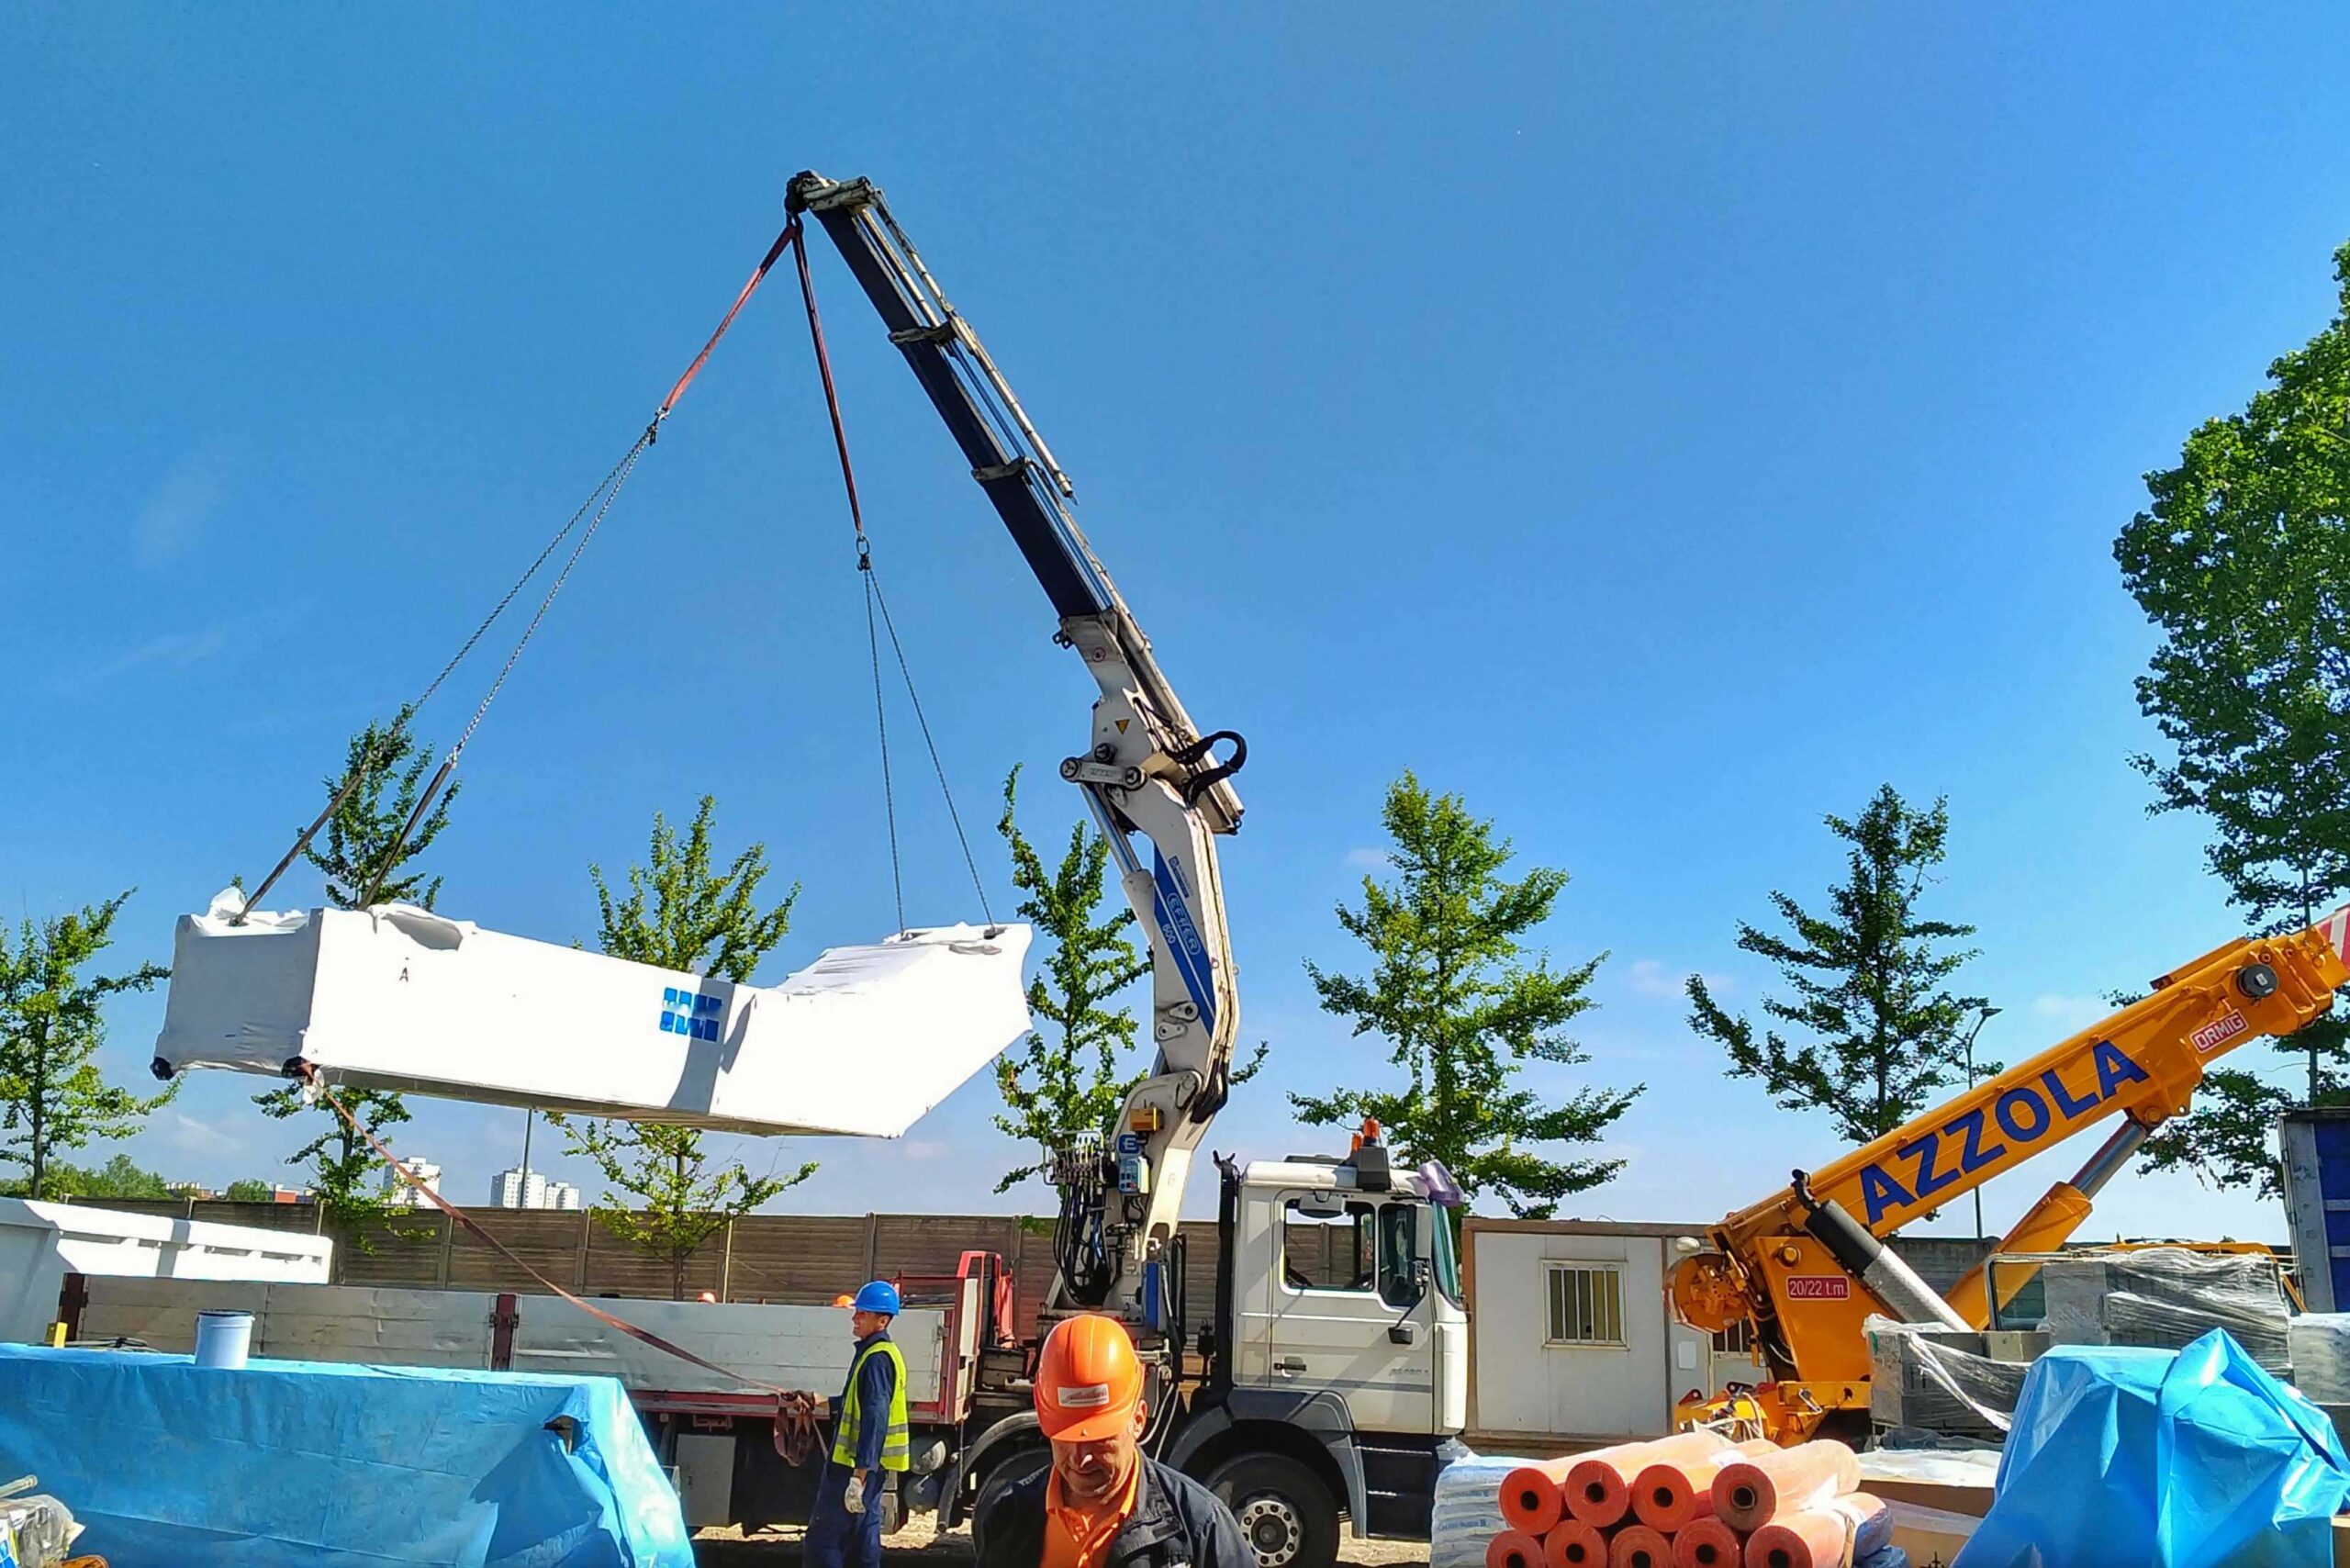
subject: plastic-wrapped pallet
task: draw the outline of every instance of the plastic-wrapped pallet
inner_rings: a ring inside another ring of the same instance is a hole
[[[2203,1253],[2175,1248],[2134,1249],[2049,1257],[2041,1268],[2046,1303],[2045,1326],[2054,1344],[2097,1344],[2179,1350],[2215,1327],[2224,1328],[2263,1369],[2279,1375],[2291,1364],[2288,1332],[2289,1311],[2282,1291],[2280,1265],[2268,1253]]]
[[[1486,1458],[1456,1443],[1449,1445],[1457,1453],[1439,1472],[1435,1484],[1429,1552],[1429,1568],[1483,1568],[1488,1542],[1505,1528],[1499,1507],[1499,1492],[1503,1480],[1521,1461],[1509,1458]]]
[[[1993,1360],[1983,1353],[1985,1336],[1932,1326],[1903,1324],[1872,1315],[1863,1326],[1871,1354],[1871,1415],[1876,1424],[1998,1439],[2008,1430],[2029,1367]]]
[[[2350,1313],[2307,1314],[2292,1319],[2288,1330],[2294,1384],[2311,1400],[2323,1406],[2350,1405]]]

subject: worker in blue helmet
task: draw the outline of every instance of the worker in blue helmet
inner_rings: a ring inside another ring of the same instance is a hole
[[[803,1545],[803,1568],[879,1568],[882,1501],[887,1473],[908,1471],[911,1450],[904,1361],[888,1330],[901,1304],[897,1288],[886,1281],[867,1283],[852,1299],[850,1325],[856,1343],[844,1392],[823,1410],[834,1421],[834,1444],[817,1491]]]

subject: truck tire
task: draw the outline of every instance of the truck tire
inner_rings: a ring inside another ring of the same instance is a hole
[[[974,1519],[985,1513],[1003,1492],[1023,1482],[1043,1473],[1052,1462],[1049,1448],[1035,1445],[1024,1445],[1002,1455],[988,1471],[979,1484],[971,1511]]]
[[[1249,1452],[1225,1462],[1205,1477],[1203,1484],[1232,1510],[1256,1555],[1259,1568],[1330,1568],[1336,1560],[1338,1543],[1337,1507],[1327,1487],[1307,1466],[1285,1455]]]

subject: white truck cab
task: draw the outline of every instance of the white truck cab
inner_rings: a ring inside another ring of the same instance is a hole
[[[1163,1458],[1202,1479],[1233,1507],[1265,1568],[1325,1568],[1336,1556],[1341,1514],[1353,1535],[1427,1540],[1440,1446],[1465,1427],[1468,1378],[1467,1327],[1449,1211],[1460,1196],[1440,1167],[1396,1170],[1373,1133],[1345,1159],[1302,1157],[1246,1164],[1221,1159],[1220,1249],[1215,1313],[1203,1340],[1208,1370]]]

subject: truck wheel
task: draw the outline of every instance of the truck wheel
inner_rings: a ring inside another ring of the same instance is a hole
[[[1324,1483],[1304,1464],[1281,1454],[1244,1454],[1221,1464],[1205,1478],[1204,1484],[1233,1511],[1261,1568],[1331,1568],[1337,1558],[1338,1536],[1336,1503]]]
[[[1002,1494],[1023,1482],[1043,1473],[1051,1465],[1050,1449],[1026,1445],[1006,1454],[990,1468],[979,1484],[971,1511],[974,1518],[986,1512]]]

